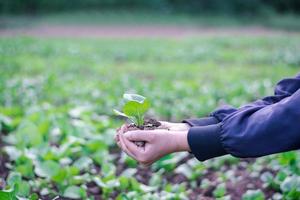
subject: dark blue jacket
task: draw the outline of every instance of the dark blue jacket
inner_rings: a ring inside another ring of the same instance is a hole
[[[300,149],[300,73],[294,78],[282,79],[276,86],[274,96],[269,96],[262,99],[246,105],[237,109],[227,106],[218,109],[211,114],[211,117],[205,118],[183,120],[192,126],[189,131],[188,136],[188,142],[192,152],[198,160],[203,161],[211,158],[228,154],[238,157],[257,157],[282,152],[293,150]]]

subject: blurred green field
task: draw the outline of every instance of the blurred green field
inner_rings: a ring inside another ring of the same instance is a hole
[[[195,14],[183,12],[184,13],[161,12],[150,10],[134,10],[130,11],[121,9],[119,10],[93,10],[69,11],[29,15],[31,14],[21,14],[17,15],[5,14],[0,14],[0,28],[8,28],[31,27],[42,25],[102,25],[169,25],[191,26],[194,27],[237,27],[254,26],[267,27],[273,29],[296,31],[300,30],[299,20],[300,16],[296,14],[288,13],[290,14],[279,14],[271,13],[263,15],[237,15],[209,13],[201,13]]]
[[[300,71],[300,35],[285,35],[279,36],[258,36],[246,37],[240,36],[187,38],[178,40],[164,39],[42,39],[23,37],[0,38],[0,111],[1,149],[0,186],[11,190],[0,192],[0,197],[17,193],[20,197],[35,199],[37,195],[43,199],[51,199],[57,196],[74,199],[173,199],[194,199],[195,193],[207,198],[234,199],[300,199],[300,155],[297,151],[260,158],[256,160],[238,159],[228,156],[200,163],[186,153],[170,155],[157,162],[148,170],[137,167],[137,163],[120,153],[113,141],[114,130],[124,122],[114,116],[112,110],[120,107],[120,100],[124,92],[133,92],[148,97],[153,104],[149,114],[160,120],[180,121],[187,117],[203,117],[224,103],[238,106],[273,93],[273,87],[277,81],[285,77],[294,75]],[[243,178],[250,183],[239,190],[243,193],[237,194],[232,188],[242,185]],[[183,177],[179,181],[173,177]],[[204,192],[210,188],[211,192]]]

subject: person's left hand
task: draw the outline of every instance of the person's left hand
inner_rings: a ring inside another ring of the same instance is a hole
[[[140,130],[130,131],[126,132],[126,126],[123,125],[119,131],[117,143],[122,150],[130,156],[142,164],[147,166],[150,165],[157,160],[167,154],[180,151],[190,151],[190,149],[187,140],[187,136],[188,130],[180,131],[173,131],[165,129],[147,130]],[[140,147],[135,144],[136,141],[144,141],[145,145]]]

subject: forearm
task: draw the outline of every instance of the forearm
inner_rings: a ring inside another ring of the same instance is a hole
[[[189,130],[188,137],[188,141],[192,151],[199,160],[203,160],[227,154],[228,153],[237,157],[257,157],[291,150],[300,149],[300,105],[300,89],[291,96],[284,99],[278,103],[266,106],[255,106],[240,110],[226,118],[219,124],[205,127],[194,127]]]
[[[275,104],[263,107],[250,108],[247,110],[238,113],[225,119],[222,126],[222,133],[220,138],[224,145],[224,148],[234,156],[243,157],[254,157],[267,155],[296,149],[300,148],[300,132],[299,134],[300,126],[300,90],[299,90],[291,96]]]

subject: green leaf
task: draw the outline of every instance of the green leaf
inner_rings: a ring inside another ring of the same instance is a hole
[[[120,183],[118,179],[114,179],[107,181],[106,184],[109,188],[115,188],[120,186]]]
[[[273,173],[271,173],[268,171],[264,172],[261,176],[261,179],[263,182],[270,183],[272,182],[274,178],[272,174]]]
[[[35,167],[35,171],[36,175],[40,176],[41,177],[51,178],[57,174],[58,174],[59,170],[60,170],[60,166],[57,162],[50,160],[42,162],[41,162],[36,165]]]
[[[34,175],[33,169],[33,165],[32,160],[23,155],[19,157],[16,161],[16,171],[21,173],[22,175],[23,176],[28,178],[32,178]]]
[[[129,178],[128,178],[124,176],[120,176],[119,178],[120,186],[121,190],[126,190],[129,186]]]
[[[67,169],[65,168],[60,168],[60,169],[56,175],[55,173],[54,177],[53,175],[51,179],[57,183],[60,183],[64,181],[68,174]]]
[[[264,194],[261,190],[257,189],[259,190],[249,190],[242,196],[242,200],[264,200],[265,198]]]
[[[185,164],[179,165],[181,166],[176,167],[175,171],[176,173],[180,173],[187,177],[189,179],[191,179],[193,175],[193,171],[191,167],[187,164],[183,163]]]
[[[132,122],[138,126],[142,126],[144,123],[144,116],[145,112],[149,109],[150,105],[149,101],[144,97],[140,95],[136,94],[124,94],[123,97],[126,101],[125,105],[123,107],[123,112],[121,112],[117,110],[114,109],[115,114],[125,117],[126,117],[132,121]]]
[[[108,146],[105,142],[105,141],[100,140],[102,139],[96,140],[98,139],[95,139],[87,141],[86,146],[85,144],[85,148],[90,152],[88,153],[99,151],[106,151],[108,147]]]
[[[74,162],[73,166],[77,167],[79,170],[87,169],[93,162],[92,159],[86,156],[84,156],[80,158]]]
[[[284,181],[281,183],[280,187],[283,192],[288,192],[294,190],[299,190],[300,192],[300,177],[296,176],[292,176],[290,177],[286,177]]]
[[[63,196],[67,198],[76,199],[84,199],[86,197],[86,193],[84,189],[80,187],[76,186],[69,186],[69,188],[68,186],[64,192]]]
[[[127,168],[129,169],[125,169],[122,173],[121,176],[123,176],[129,178],[134,176],[134,175],[137,171],[137,169],[135,168]]]
[[[25,197],[29,196],[30,192],[30,186],[28,182],[22,180],[21,174],[18,172],[11,172],[8,176],[7,181],[8,185],[12,188],[18,188],[17,190],[15,189],[16,192],[18,196]]]
[[[149,101],[145,100],[143,103],[139,103],[134,101],[130,101],[125,104],[123,110],[124,113],[128,116],[133,116],[142,115],[149,109],[150,105]]]
[[[38,128],[35,124],[28,120],[26,120],[21,123],[16,132],[16,140],[17,144],[15,144],[19,147],[37,146],[39,145],[43,142],[43,138],[41,133],[40,133]]]
[[[102,180],[100,177],[94,177],[93,180],[98,186],[102,188],[106,188],[107,186]]]
[[[9,159],[14,161],[15,160],[16,160],[21,156],[22,152],[14,146],[6,146],[3,148],[5,152],[6,152],[9,157]]]
[[[177,161],[176,156],[173,155],[173,154],[169,154],[161,158],[154,163],[152,167],[154,168],[152,169],[160,169],[162,168],[168,171],[173,170],[176,166]]]
[[[121,112],[115,109],[113,110],[115,114],[120,116],[125,117],[132,121],[135,125],[136,124],[138,123],[135,117],[129,116],[124,113]]]
[[[11,118],[8,117],[0,113],[0,131],[4,130],[9,131],[10,131],[14,128],[12,126],[12,122]]]
[[[28,182],[24,181],[20,181],[17,185],[18,185],[18,188],[17,195],[23,197],[28,197],[30,193],[30,186]]]
[[[217,187],[213,192],[214,197],[218,198],[223,197],[226,193],[226,189],[225,184],[221,184],[217,186]]]
[[[17,200],[16,196],[16,192],[15,188],[12,188],[8,190],[4,190],[0,191],[0,200]]]
[[[149,101],[146,100],[142,102],[144,103],[139,103],[135,101],[130,101],[125,104],[123,108],[123,112],[128,116],[130,117],[134,117],[136,119],[133,121],[137,121],[134,123],[139,126],[143,125],[144,121],[144,116],[145,112],[149,109],[150,106]]]
[[[119,111],[115,109],[113,109],[114,113],[117,115],[122,116],[128,118],[128,116],[126,114]]]
[[[139,106],[142,105],[138,103],[133,101],[129,101],[131,102],[128,102],[124,105],[123,110],[124,113],[128,116],[132,116],[136,117],[136,116],[140,115],[139,110]]]
[[[39,196],[35,193],[34,193],[30,195],[29,200],[38,200],[39,198]]]
[[[123,98],[128,101],[134,101],[141,104],[144,103],[144,102],[146,98],[142,96],[137,94],[133,94],[125,93],[124,95],[123,93]]]
[[[16,184],[20,182],[21,182],[22,179],[21,174],[22,173],[17,172],[12,172],[8,175],[7,180],[7,184],[11,187],[12,187]]]

